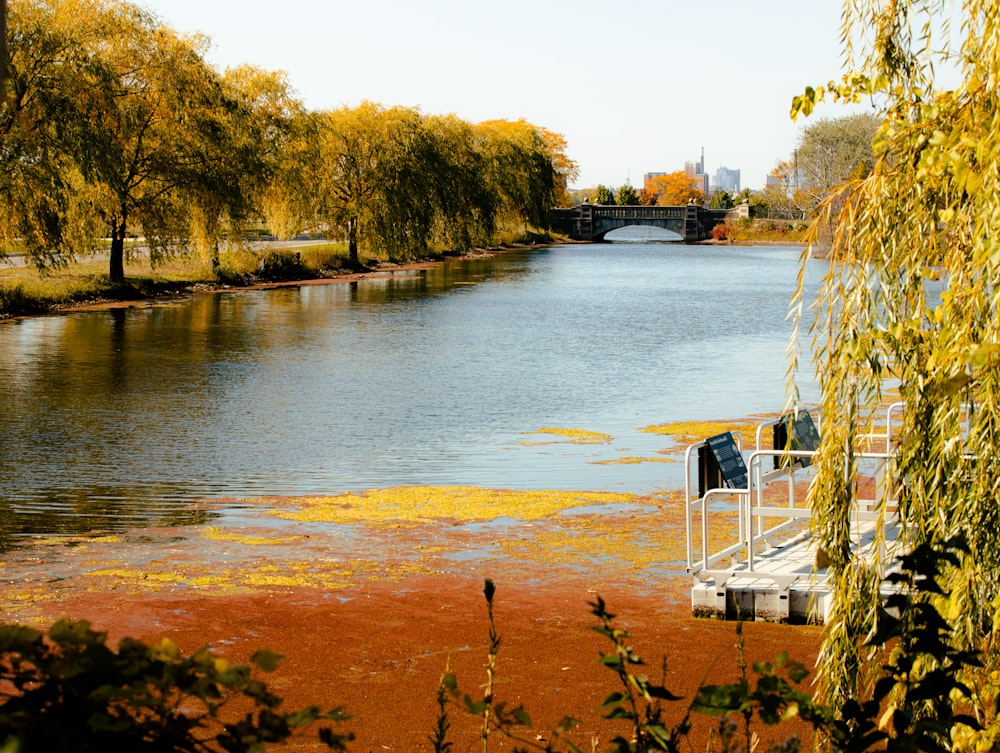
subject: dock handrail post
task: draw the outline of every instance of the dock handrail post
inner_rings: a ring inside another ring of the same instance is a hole
[[[691,452],[703,442],[688,447],[685,452],[685,505],[686,559],[687,570],[691,572],[693,565],[693,525],[692,510],[691,483]],[[704,502],[703,504],[703,516],[704,514]]]

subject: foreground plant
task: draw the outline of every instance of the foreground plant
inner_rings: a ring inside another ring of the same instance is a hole
[[[603,718],[626,722],[627,732],[614,738],[609,753],[633,753],[657,750],[679,753],[682,741],[691,729],[687,712],[674,724],[668,722],[661,702],[681,700],[661,683],[655,683],[635,670],[645,665],[628,643],[629,633],[613,624],[615,616],[607,611],[604,601],[599,597],[589,607],[600,623],[592,629],[612,642],[612,650],[600,656],[600,663],[614,672],[621,687],[607,696],[602,705]],[[460,693],[456,676],[447,669],[442,677],[438,693],[439,717],[430,739],[437,753],[448,753],[454,744],[446,737],[450,727],[447,710],[448,699],[461,700],[466,711],[481,719],[482,751],[487,753],[491,733],[495,732],[521,746],[518,750],[556,751],[561,743],[572,753],[584,753],[579,747],[566,738],[566,734],[578,726],[580,721],[570,716],[563,717],[546,740],[525,738],[523,732],[532,726],[532,719],[522,706],[509,710],[505,703],[495,703],[496,660],[501,640],[494,623],[493,602],[496,590],[492,580],[486,579],[484,590],[488,608],[489,639],[487,681],[482,699]]]
[[[270,692],[250,666],[232,664],[203,647],[186,658],[169,639],[152,646],[131,638],[122,639],[115,651],[106,644],[107,633],[94,631],[87,621],[60,620],[45,633],[23,626],[0,625],[0,753],[85,753],[103,751],[194,753],[263,753],[269,744],[287,741],[298,729],[320,721],[339,723],[351,718],[338,708],[324,712],[314,705],[291,713],[279,710],[283,700]],[[322,727],[318,738],[331,749],[343,750],[353,735]],[[251,659],[256,670],[273,671],[280,655],[262,650]]]

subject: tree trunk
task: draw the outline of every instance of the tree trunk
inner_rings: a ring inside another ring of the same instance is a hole
[[[213,277],[218,278],[220,270],[219,244],[216,237],[213,243],[213,248],[211,256],[211,270]]]
[[[112,220],[111,227],[111,247],[110,252],[109,275],[111,282],[119,285],[123,284],[125,280],[124,267],[124,252],[126,225],[124,217],[119,218],[117,217]]]
[[[360,263],[358,251],[357,232],[357,223],[356,218],[350,218],[347,223],[348,229],[348,240],[349,262],[355,268],[360,267]]]

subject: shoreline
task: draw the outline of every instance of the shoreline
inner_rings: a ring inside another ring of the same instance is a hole
[[[30,318],[88,311],[147,307],[165,301],[202,294],[213,294],[314,285],[345,284],[367,279],[390,279],[396,273],[430,268],[453,261],[487,258],[508,252],[554,245],[587,245],[587,241],[574,241],[566,239],[557,239],[549,242],[513,244],[497,247],[472,249],[463,253],[445,254],[425,259],[399,263],[381,262],[370,268],[356,272],[341,270],[325,276],[279,281],[260,280],[241,285],[204,280],[188,283],[177,283],[161,294],[119,299],[97,297],[88,301],[51,305],[44,311],[26,314],[8,315],[0,313],[0,323]],[[776,240],[772,241],[719,241],[707,239],[690,245],[705,245],[722,247],[783,246],[804,246],[801,242]]]

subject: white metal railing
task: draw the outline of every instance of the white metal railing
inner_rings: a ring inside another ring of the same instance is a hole
[[[701,578],[725,579],[733,574],[738,562],[740,573],[759,574],[755,568],[758,555],[774,547],[779,536],[808,538],[808,530],[804,523],[812,518],[812,510],[799,502],[796,493],[798,484],[812,477],[810,466],[800,467],[794,460],[816,457],[817,452],[809,450],[762,449],[763,431],[785,419],[779,418],[757,425],[755,448],[750,454],[747,463],[747,488],[717,488],[706,490],[700,497],[692,494],[692,460],[699,448],[707,446],[707,440],[690,445],[685,452],[686,571]],[[873,479],[873,498],[856,498],[852,519],[856,524],[869,520],[882,527],[883,535],[874,537],[876,541],[883,541],[885,528],[893,523],[886,513],[894,504],[893,475],[893,416],[903,408],[902,403],[894,403],[886,410],[885,431],[866,434],[864,438],[870,449],[874,445],[879,448],[859,451],[854,455],[861,464],[872,468],[864,477]],[[737,529],[736,541],[713,550],[709,518],[716,522],[728,519]],[[766,488],[781,480],[787,481],[787,491],[777,504],[765,497]],[[765,469],[765,461],[783,457],[787,462],[777,468]],[[719,499],[729,499],[729,509],[711,508]],[[694,515],[700,513],[700,526],[694,526]],[[732,565],[722,569],[717,568],[723,561]]]

